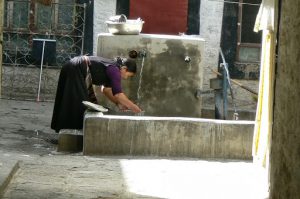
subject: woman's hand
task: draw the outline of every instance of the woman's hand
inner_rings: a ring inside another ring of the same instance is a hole
[[[124,111],[129,110],[127,107],[119,103],[116,104],[119,109],[119,110]]]
[[[127,97],[124,93],[119,93],[115,95],[116,98],[118,103],[123,105],[124,106],[128,109],[129,109],[135,113],[139,113],[143,111],[135,104],[130,100]]]

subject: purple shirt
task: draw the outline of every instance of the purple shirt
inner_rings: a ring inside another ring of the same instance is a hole
[[[119,93],[122,93],[121,80],[121,74],[119,68],[113,65],[108,65],[106,69],[106,73],[110,80],[110,87],[111,85],[113,95],[115,95]]]

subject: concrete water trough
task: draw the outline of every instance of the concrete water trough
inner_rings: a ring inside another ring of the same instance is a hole
[[[196,98],[194,94],[197,89],[202,89],[205,70],[204,61],[204,51],[205,41],[202,37],[146,34],[132,35],[117,35],[102,33],[98,35],[97,55],[105,57],[115,57],[119,55],[126,56],[132,49],[141,54],[136,59],[138,67],[137,77],[129,81],[124,82],[124,90],[128,97],[137,103],[146,112],[147,116],[117,115],[110,113],[99,114],[94,112],[87,112],[84,119],[83,140],[83,155],[118,155],[176,157],[207,158],[238,159],[251,159],[252,142],[254,122],[250,121],[238,121],[206,119],[201,119],[202,113],[202,97]],[[105,100],[99,100],[99,104],[108,105]]]
[[[93,112],[88,112],[85,116],[84,122],[83,141],[83,155],[128,155],[174,157],[209,158],[234,159],[252,159],[251,153],[252,145],[254,121],[232,121],[179,117],[161,117],[139,116],[109,115],[104,115]]]

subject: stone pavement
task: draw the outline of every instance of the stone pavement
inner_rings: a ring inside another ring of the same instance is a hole
[[[262,170],[257,169],[251,162],[223,160],[207,160],[180,158],[176,159],[170,159],[158,157],[108,157],[104,156],[98,157],[84,156],[80,153],[62,153],[56,152],[56,145],[51,142],[58,137],[49,127],[51,118],[53,103],[49,102],[35,102],[8,100],[0,99],[0,177],[1,189],[7,184],[6,190],[0,189],[0,193],[6,199],[58,198],[109,199],[149,198],[202,199],[227,199],[260,199],[267,198],[266,179]],[[12,172],[15,166],[17,173]]]

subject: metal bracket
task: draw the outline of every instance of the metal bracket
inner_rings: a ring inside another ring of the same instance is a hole
[[[215,93],[214,92],[214,90],[206,90],[196,89],[195,93],[194,94],[195,98],[199,99],[202,95],[211,94]]]

